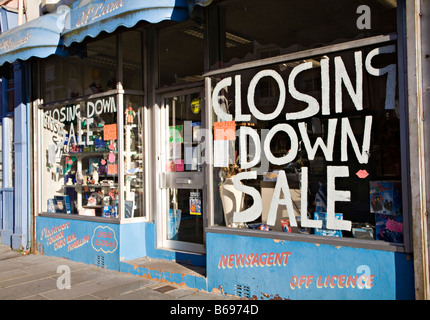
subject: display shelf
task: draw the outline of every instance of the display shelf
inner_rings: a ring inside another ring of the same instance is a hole
[[[64,185],[65,188],[110,188],[114,189],[118,188],[118,183],[113,184],[115,185],[109,185],[105,184],[105,185],[100,184],[96,185],[92,184],[86,185],[76,185],[78,184],[72,185]]]

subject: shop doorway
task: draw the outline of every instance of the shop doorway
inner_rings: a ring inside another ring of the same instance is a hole
[[[205,252],[205,238],[204,229],[207,223],[205,208],[204,204],[206,199],[204,168],[205,164],[202,157],[203,147],[202,129],[206,127],[204,121],[203,88],[194,89],[161,95],[162,102],[160,123],[161,153],[161,186],[162,190],[161,205],[161,224],[158,229],[162,247],[175,250],[201,253]]]

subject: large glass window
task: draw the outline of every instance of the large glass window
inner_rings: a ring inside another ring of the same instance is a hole
[[[372,36],[396,32],[396,0],[362,1],[358,2],[353,0],[336,1],[291,0],[279,1],[275,0],[265,1],[229,0],[217,3],[219,20],[221,34],[219,40],[221,46],[218,57],[212,57],[211,68],[217,68],[229,66],[239,62],[256,60],[352,40],[360,39]],[[216,30],[213,26],[211,30]]]
[[[44,99],[44,103],[48,103],[61,100],[80,97],[92,94],[105,92],[116,88],[117,78],[117,46],[116,35],[112,35],[95,41],[75,45],[70,51],[73,55],[66,57],[53,56],[43,61],[41,74],[42,82],[42,92]]]
[[[45,213],[62,213],[96,217],[128,219],[132,218],[145,217],[145,129],[145,109],[143,105],[143,96],[135,90],[142,91],[142,62],[141,33],[136,31],[124,32],[120,43],[116,35],[77,45],[74,49],[76,56],[62,58],[53,56],[42,62],[42,93],[45,103],[40,107],[41,159],[42,168],[41,179],[41,210]],[[125,88],[125,93],[116,90],[118,79],[118,65],[122,63]],[[122,44],[123,61],[118,61],[117,52],[117,42]],[[127,48],[135,47],[136,52],[125,52]],[[126,90],[132,90],[132,95]]]
[[[142,32],[133,30],[130,30],[121,34],[121,41],[123,49],[123,82],[124,80],[123,86],[124,88],[136,90],[142,90],[143,86],[142,62],[143,58],[142,41]]]
[[[118,161],[117,120],[117,104],[115,95],[71,105],[60,105],[48,108],[43,110],[43,144],[45,169],[42,176],[42,186],[44,190],[42,194],[43,212],[76,214],[95,216],[106,216],[105,209],[109,209],[109,216],[116,216],[115,209],[118,205]]]
[[[214,209],[213,224],[230,227],[337,237],[344,237],[402,243],[404,239],[401,171],[400,114],[397,93],[397,56],[395,43],[384,43],[308,57],[304,59],[280,61],[275,64],[212,76],[212,101],[213,110],[214,168],[213,176],[218,187],[213,189]]]
[[[143,105],[143,97],[127,95],[124,98],[124,117],[125,115],[124,124],[124,187],[125,211],[125,218],[140,217],[145,217],[145,197],[146,193],[145,180],[145,156],[145,131],[144,131],[146,115]]]
[[[172,85],[179,85],[203,80],[204,54],[204,45],[203,41],[204,33],[203,26],[193,22],[187,22],[165,28],[159,29],[159,86],[162,87]]]

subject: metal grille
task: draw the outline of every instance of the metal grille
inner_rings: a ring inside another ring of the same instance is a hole
[[[237,284],[235,287],[235,295],[242,298],[250,298],[250,288],[247,286]]]
[[[96,266],[104,268],[105,267],[104,260],[104,256],[98,255],[96,257]]]

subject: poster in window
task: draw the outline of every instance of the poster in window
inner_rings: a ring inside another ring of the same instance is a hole
[[[201,209],[201,197],[199,192],[190,192],[189,204],[190,206],[190,214],[193,215],[200,215],[202,214]]]
[[[342,237],[342,231],[340,230],[333,230],[327,229],[326,225],[327,221],[327,213],[323,213],[315,212],[314,215],[314,220],[322,220],[322,228],[315,228],[315,235],[331,236],[338,237]],[[335,213],[335,219],[340,220],[344,219],[343,218],[343,214],[341,213]]]
[[[125,218],[132,218],[134,215],[134,201],[131,201],[127,200],[125,201],[124,202]]]
[[[117,138],[117,125],[115,124],[107,124],[109,125],[105,125],[103,129],[104,133],[103,139],[106,141],[109,140],[116,140]]]

